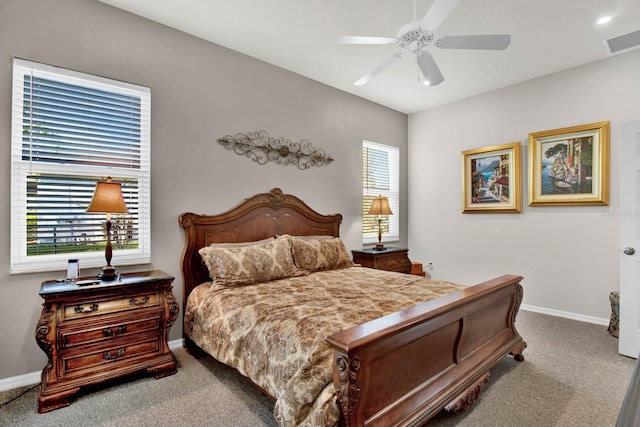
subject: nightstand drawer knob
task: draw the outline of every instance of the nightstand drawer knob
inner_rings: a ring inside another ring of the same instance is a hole
[[[130,304],[135,306],[139,305],[143,305],[149,302],[150,298],[149,296],[145,296],[140,300],[137,299],[139,298],[131,298],[130,300]]]
[[[83,305],[79,305],[74,308],[75,313],[90,313],[98,311],[99,306],[95,303],[92,304],[85,308]]]
[[[126,325],[122,325],[120,326],[114,330],[113,328],[107,328],[103,329],[103,333],[105,337],[117,336],[126,332]]]
[[[125,348],[121,348],[114,354],[112,354],[111,351],[107,351],[103,352],[103,356],[105,360],[114,360],[125,355]]]

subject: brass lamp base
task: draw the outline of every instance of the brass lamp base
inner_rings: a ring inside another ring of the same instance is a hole
[[[113,266],[109,265],[108,265],[104,267],[103,266],[102,273],[98,275],[98,278],[103,281],[114,281],[118,278],[118,274],[116,270]]]
[[[381,251],[386,249],[382,243],[377,243],[374,249],[374,250]]]

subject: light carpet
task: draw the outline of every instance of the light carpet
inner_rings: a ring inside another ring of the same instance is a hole
[[[428,426],[509,427],[516,425],[535,427],[614,426],[636,361],[617,354],[618,340],[607,333],[606,327],[529,312],[520,311],[516,326],[528,345],[524,362],[518,363],[508,356],[496,366],[478,401],[471,410],[453,414],[441,413],[428,422]],[[184,426],[242,426],[276,426],[272,415],[273,403],[238,373],[201,353],[192,354],[183,349],[174,350],[178,363],[178,374],[157,380],[143,374],[98,386],[77,396],[71,406],[43,414],[37,414],[37,387],[18,389],[0,394],[0,426],[135,426],[139,427]]]

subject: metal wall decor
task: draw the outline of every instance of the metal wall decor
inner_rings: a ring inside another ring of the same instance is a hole
[[[302,170],[308,169],[312,166],[318,166],[328,165],[334,160],[332,156],[321,149],[318,149],[306,139],[296,142],[281,137],[279,138],[270,137],[266,131],[262,130],[257,132],[238,133],[234,136],[228,135],[223,138],[216,140],[227,149],[234,150],[237,154],[246,156],[261,165],[265,165],[268,161],[272,161],[282,165],[295,165]]]

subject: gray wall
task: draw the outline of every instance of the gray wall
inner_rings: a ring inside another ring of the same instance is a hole
[[[63,277],[64,273],[9,275],[10,178],[11,58],[15,56],[151,87],[152,102],[152,265],[119,268],[124,271],[153,267],[176,276],[174,293],[182,301],[179,261],[184,241],[177,219],[180,212],[218,213],[233,207],[245,197],[277,187],[300,197],[321,213],[343,213],[342,235],[349,250],[361,247],[361,143],[363,139],[399,146],[401,150],[401,170],[406,172],[407,116],[235,52],[91,0],[1,0],[0,10],[0,132],[2,143],[0,150],[0,200],[4,200],[0,213],[0,273],[0,379],[41,370],[46,359],[33,338],[35,325],[42,309],[38,289],[44,279]],[[219,146],[215,139],[224,135],[261,129],[292,140],[306,139],[333,155],[335,160],[331,165],[306,171],[271,164],[260,166]],[[401,245],[406,245],[406,175],[401,175]],[[182,322],[177,322],[171,331],[170,340],[181,338]]]
[[[609,292],[619,289],[619,214],[620,136],[622,123],[640,120],[640,51],[631,52],[409,116],[409,225],[409,245],[414,259],[434,262],[433,277],[470,284],[505,273],[524,275],[524,304],[593,321],[608,319],[610,313]],[[611,124],[610,177],[610,206],[527,206],[527,143],[528,133],[609,120]],[[519,214],[461,214],[461,150],[521,141],[523,152],[523,212]]]

